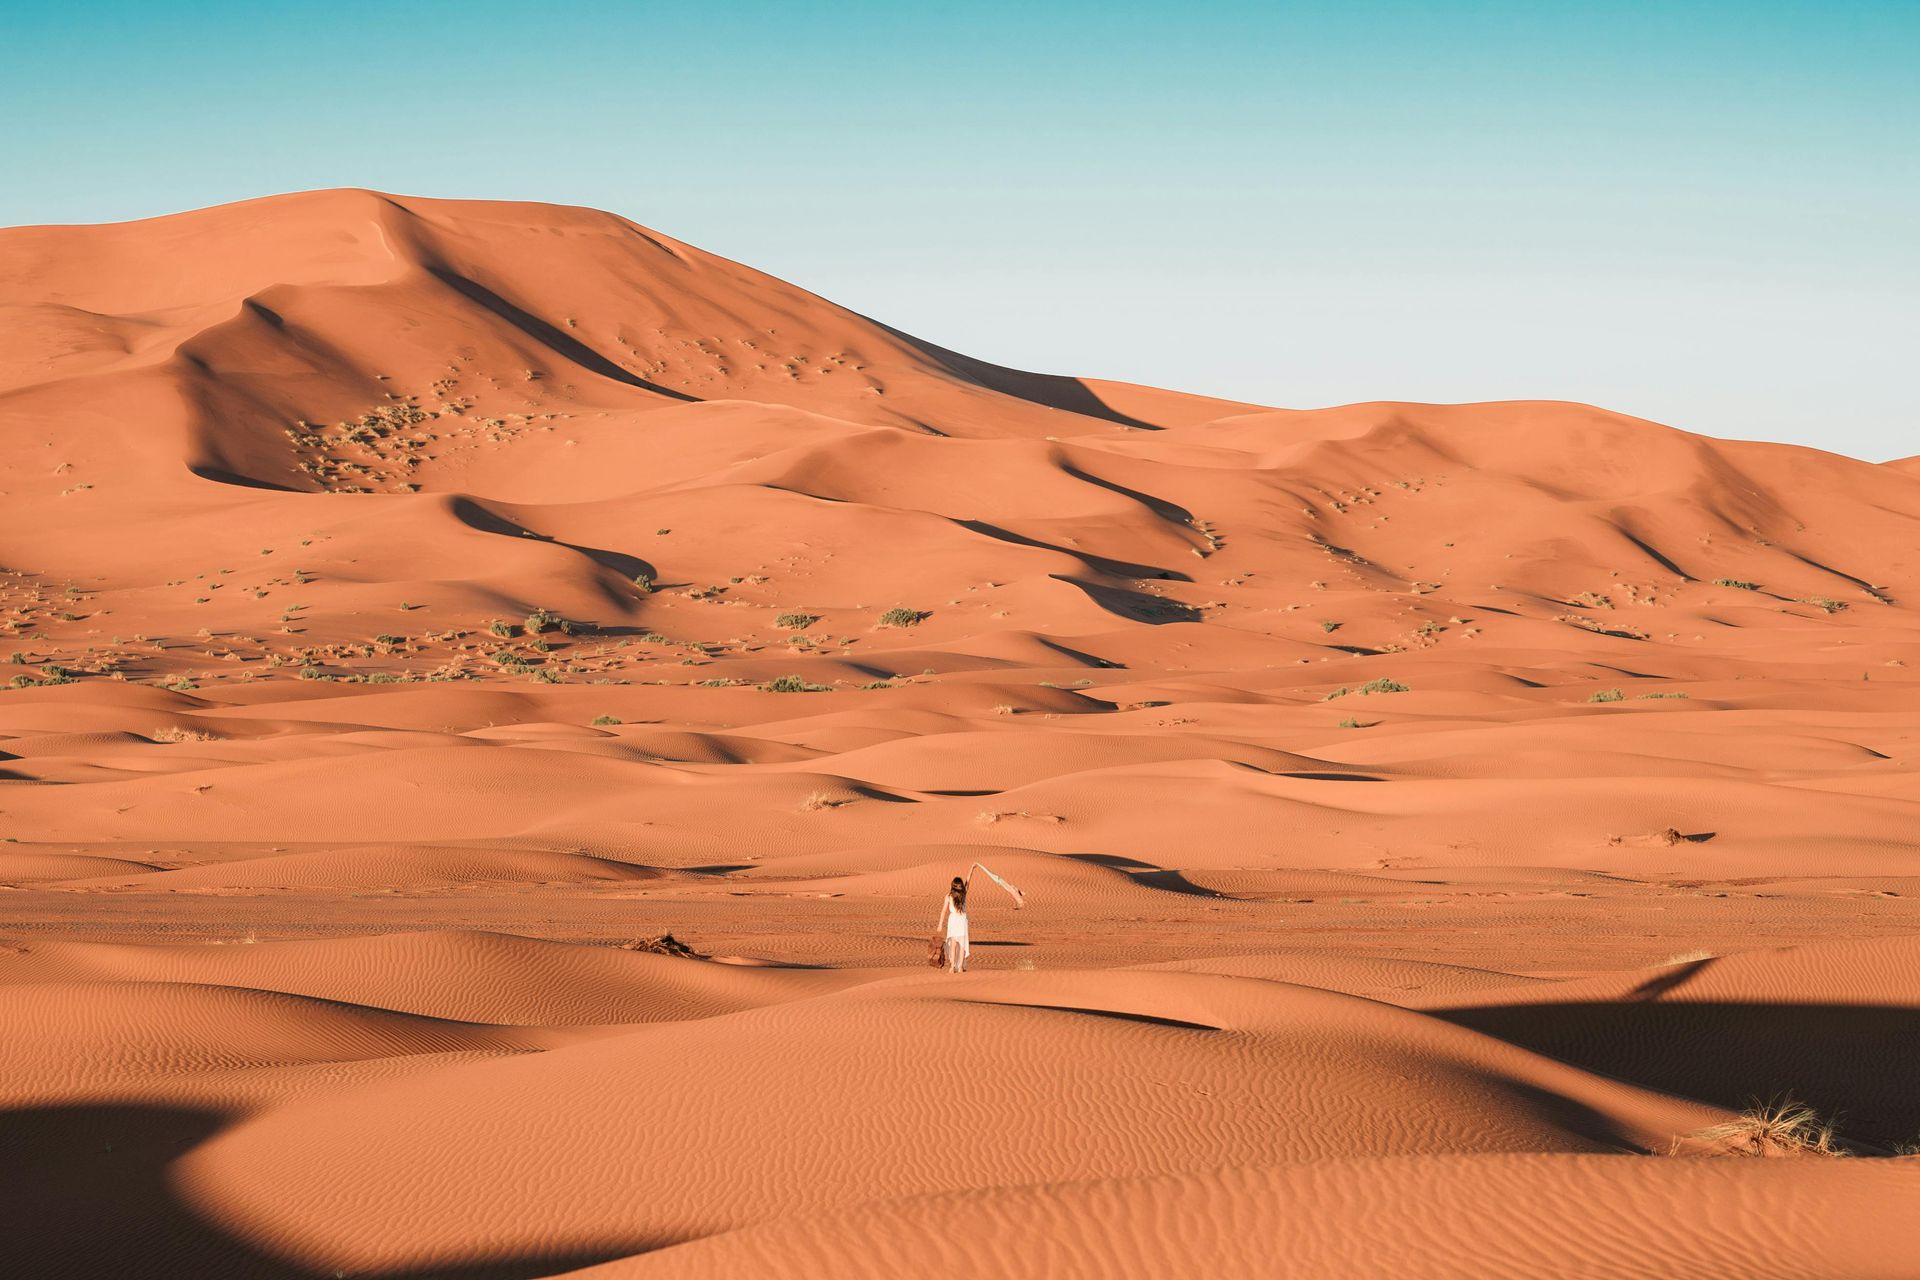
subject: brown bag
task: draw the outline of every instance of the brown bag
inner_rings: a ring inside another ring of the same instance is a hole
[[[931,967],[942,968],[945,964],[945,938],[941,935],[937,934],[932,937],[927,962]]]

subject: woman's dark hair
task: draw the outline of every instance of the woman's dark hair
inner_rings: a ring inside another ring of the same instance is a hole
[[[950,896],[956,908],[965,911],[968,888],[966,880],[961,877],[955,876],[952,881],[950,887]]]

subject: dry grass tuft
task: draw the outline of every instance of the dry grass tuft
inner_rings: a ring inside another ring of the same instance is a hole
[[[1718,1148],[1710,1154],[1754,1157],[1845,1156],[1850,1153],[1836,1144],[1835,1125],[1821,1119],[1814,1109],[1787,1096],[1763,1104],[1756,1102],[1733,1120],[1690,1132],[1684,1138]]]
[[[706,959],[705,955],[696,951],[687,944],[667,933],[657,936],[644,938],[619,945],[619,949],[685,958]]]
[[[152,736],[152,740],[159,743],[203,742],[214,741],[217,735],[209,731],[178,726],[169,726],[156,731]]]

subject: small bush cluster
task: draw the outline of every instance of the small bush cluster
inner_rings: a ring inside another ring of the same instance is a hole
[[[828,691],[829,686],[809,682],[797,675],[782,675],[759,686],[762,691],[781,693],[810,692]]]

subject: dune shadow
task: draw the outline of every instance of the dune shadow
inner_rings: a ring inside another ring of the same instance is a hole
[[[954,523],[971,531],[993,539],[1015,545],[1052,552],[1073,558],[1093,569],[1119,577],[1188,581],[1188,576],[1156,566],[1118,560],[1082,549],[1072,549],[1017,533],[981,519],[959,519]]]
[[[938,346],[865,316],[861,317],[949,371],[977,385],[1042,407],[1051,408],[1140,430],[1162,431],[1161,426],[1130,416],[1108,406],[1079,379],[1068,376],[1036,373],[1003,367]]]
[[[573,551],[630,580],[642,576],[651,580],[656,576],[653,563],[631,554],[577,544],[536,533],[474,499],[462,496],[453,499],[452,510],[456,517],[469,527],[482,532],[517,538],[528,537]]]
[[[1135,590],[1106,586],[1063,575],[1051,575],[1056,579],[1079,588],[1095,603],[1108,612],[1127,619],[1152,625],[1161,625],[1172,622],[1192,622],[1201,620],[1204,615],[1202,610],[1178,601]]]
[[[80,1104],[0,1111],[0,1204],[5,1223],[0,1272],[36,1280],[166,1280],[231,1277],[247,1280],[317,1280],[342,1273],[331,1269],[307,1269],[253,1248],[200,1216],[178,1198],[170,1179],[171,1162],[219,1131],[228,1122],[215,1112],[189,1108],[124,1104]],[[552,1249],[502,1261],[399,1271],[353,1271],[370,1280],[533,1280],[662,1246],[623,1244],[584,1250]]]
[[[1920,1133],[1920,1090],[1913,1087],[1920,1054],[1920,1009],[1896,1006],[1876,1006],[1658,1001],[1658,994],[1679,985],[1706,962],[1638,990],[1632,1000],[1575,1004],[1494,1006],[1434,1011],[1437,1017],[1608,1076],[1734,1109],[1789,1095],[1838,1120],[1845,1136],[1886,1144],[1911,1141]]]
[[[1056,1012],[1179,1029],[1217,1032],[1223,1028],[1210,1024],[1156,1015],[1089,1007],[1006,1001],[961,999],[955,1003]]]
[[[1116,871],[1143,887],[1209,899],[1225,899],[1229,896],[1191,882],[1182,872],[1118,855],[1094,854],[1063,854],[1066,858]]]
[[[699,403],[701,398],[641,378],[553,325],[515,305],[475,280],[441,266],[429,265],[429,272],[442,283],[560,355],[587,370],[612,380],[682,402]]]

